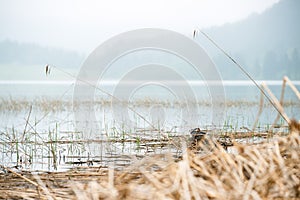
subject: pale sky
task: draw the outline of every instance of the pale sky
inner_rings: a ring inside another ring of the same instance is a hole
[[[241,20],[254,13],[260,13],[280,0],[170,0],[111,0],[107,1],[87,0],[68,0],[64,1],[56,0],[0,0],[0,40],[9,39],[22,42],[28,42],[42,45],[74,50],[87,54],[103,42],[113,36],[126,31],[141,28],[161,28],[173,30],[189,36],[195,28],[202,28],[220,25]]]

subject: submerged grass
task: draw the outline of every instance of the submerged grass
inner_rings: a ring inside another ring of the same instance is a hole
[[[120,171],[109,168],[81,167],[62,173],[41,173],[38,178],[29,172],[13,173],[6,172],[0,175],[0,197],[5,198],[50,199],[148,199],[295,199],[300,198],[300,126],[297,122],[293,122],[290,127],[291,133],[285,137],[279,137],[269,142],[265,142],[258,145],[242,144],[235,143],[230,154],[214,143],[201,144],[202,152],[197,152],[191,149],[183,149],[182,159],[178,161],[168,154],[148,156],[136,161],[124,170]]]
[[[49,112],[72,111],[72,103],[59,101],[43,101],[37,100],[33,102],[9,100],[0,104],[0,111],[25,111],[25,128],[22,124],[21,130],[13,128],[0,133],[0,143],[3,155],[9,155],[15,166],[10,168],[0,165],[0,198],[17,199],[22,198],[33,199],[165,199],[251,199],[300,198],[300,151],[299,124],[295,122],[291,127],[290,133],[286,132],[287,127],[283,127],[282,121],[277,132],[266,132],[270,129],[259,123],[258,129],[250,130],[244,118],[241,118],[243,127],[239,127],[238,122],[231,117],[227,119],[221,128],[217,130],[208,127],[208,135],[213,139],[219,138],[221,142],[226,143],[229,139],[231,147],[226,151],[214,142],[207,142],[199,147],[200,151],[185,148],[189,133],[182,133],[170,130],[163,130],[158,122],[158,129],[126,129],[125,124],[118,126],[114,122],[108,125],[109,120],[103,111],[104,128],[101,137],[84,137],[82,132],[72,131],[72,126],[66,119],[54,121],[48,130],[38,129],[38,124],[43,121]],[[48,170],[58,168],[61,160],[65,160],[73,168],[66,172],[37,172],[23,170],[28,168],[20,166],[25,163],[32,164],[43,161],[43,157],[48,159],[47,165],[51,165]],[[40,120],[32,119],[31,109],[34,112],[45,111]],[[148,99],[144,101],[137,102],[135,106],[148,106]],[[95,106],[107,105],[105,101],[98,101]],[[180,106],[165,101],[164,106]],[[90,155],[97,152],[90,149],[97,149],[98,154]],[[236,106],[228,102],[228,106]],[[235,105],[242,105],[241,101]],[[107,149],[107,154],[103,150]]]
[[[111,106],[111,99],[99,99],[92,101],[75,101],[73,102],[68,99],[51,99],[44,97],[46,98],[38,98],[33,100],[25,99],[0,98],[0,111],[16,111],[14,112],[25,110],[27,111],[30,106],[33,106],[40,109],[40,111],[47,112],[52,112],[68,110],[76,109],[80,106],[85,105],[92,105],[97,107],[102,106]],[[129,102],[125,101],[120,103],[121,105],[126,106],[130,105],[133,107],[150,107],[154,105],[159,105],[165,108],[170,108],[174,107],[179,108],[185,107],[187,102],[166,100],[153,99],[149,98],[144,98]],[[260,104],[256,101],[242,100],[227,100],[225,106],[229,108],[236,107],[244,107],[257,106]],[[205,106],[212,106],[212,102],[203,100],[202,101],[192,102],[188,102],[192,105]],[[289,101],[285,101],[284,105],[288,107],[291,106],[300,107],[300,102],[291,100]],[[264,106],[267,107],[273,106],[269,103],[265,101]]]

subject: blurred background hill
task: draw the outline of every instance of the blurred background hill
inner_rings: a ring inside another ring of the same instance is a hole
[[[210,28],[202,29],[207,33],[222,47],[227,51],[249,71],[252,76],[256,79],[279,80],[286,74],[292,79],[300,79],[299,66],[300,68],[300,28],[298,20],[300,17],[300,1],[296,0],[281,0],[260,14],[252,14],[245,19],[237,22],[225,24],[221,26],[215,26]],[[0,79],[24,79],[24,73],[26,74],[25,79],[36,79],[37,74],[33,73],[38,69],[42,71],[45,64],[49,64],[75,71],[79,69],[87,55],[77,49],[73,50],[56,47],[50,47],[37,44],[15,41],[10,39],[0,40],[0,65],[2,72],[0,75]],[[230,60],[222,54],[205,38],[199,34],[195,39],[197,43],[204,47],[217,66],[223,79],[247,79],[237,68],[233,66]]]
[[[297,19],[300,19],[300,1],[296,0],[281,0],[281,1],[265,11],[261,14],[253,14],[246,19],[237,23],[227,24],[220,27],[215,27],[203,30],[208,34],[222,47],[227,51],[252,74],[255,79],[282,79],[282,75],[287,75],[293,79],[300,79],[300,27]],[[228,79],[244,79],[243,74],[233,70],[228,70],[234,68],[232,63],[204,38],[198,35],[198,42],[203,45],[212,57],[216,65],[218,66],[223,78]]]

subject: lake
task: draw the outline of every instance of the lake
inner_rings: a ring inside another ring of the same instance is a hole
[[[205,82],[201,81],[189,81],[188,83],[195,95],[193,101],[177,95],[183,90],[178,82],[174,83],[176,87],[165,87],[155,84],[148,84],[131,91],[130,95],[121,92],[117,92],[118,82],[112,81],[101,83],[96,86],[107,93],[119,96],[117,100],[90,85],[85,87],[92,87],[94,99],[90,100],[74,98],[74,81],[0,81],[1,110],[0,115],[0,163],[25,169],[50,171],[57,170],[65,170],[78,165],[92,165],[106,166],[113,165],[121,167],[129,164],[133,157],[142,157],[146,155],[159,154],[169,152],[178,157],[181,151],[181,142],[189,140],[189,130],[196,127],[206,130],[209,135],[229,133],[248,133],[252,127],[259,111],[260,91],[249,81],[239,81],[229,80],[212,84],[224,90],[224,103],[214,99]],[[254,131],[258,133],[267,131],[277,116],[277,112],[265,98],[263,110]],[[285,93],[285,111],[289,117],[300,119],[300,102],[288,86]],[[280,97],[282,81],[265,81],[275,96]],[[277,123],[280,128],[274,129],[274,133],[287,133],[287,128],[282,117]],[[256,142],[260,141],[258,137],[247,138],[247,142]],[[296,88],[300,89],[300,81],[295,81]],[[136,85],[138,83],[125,83],[131,88],[130,84]]]

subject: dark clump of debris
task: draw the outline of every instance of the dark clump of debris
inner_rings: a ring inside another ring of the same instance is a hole
[[[207,145],[213,141],[209,141],[207,138],[206,132],[200,130],[202,129],[199,128],[195,128],[190,131],[191,136],[190,143],[190,147],[196,149],[201,150],[200,146]],[[217,143],[215,145],[219,144],[220,145],[221,145],[226,151],[229,146],[233,146],[233,144],[232,139],[228,136],[221,136],[223,137],[218,137],[215,142]]]

